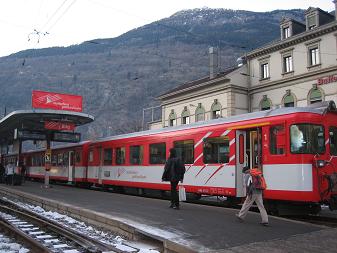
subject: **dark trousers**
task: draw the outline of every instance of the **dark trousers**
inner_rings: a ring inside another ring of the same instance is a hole
[[[179,198],[177,190],[177,186],[179,181],[170,181],[171,185],[171,205],[178,206],[179,206]]]

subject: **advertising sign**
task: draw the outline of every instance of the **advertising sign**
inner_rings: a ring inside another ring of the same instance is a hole
[[[45,121],[44,128],[50,130],[66,130],[73,131],[75,129],[75,125],[74,123],[66,122],[49,121]]]
[[[72,111],[81,112],[82,110],[82,96],[73,95],[69,94],[64,94],[56,93],[41,91],[34,90],[32,93],[32,108],[49,109],[61,110]]]

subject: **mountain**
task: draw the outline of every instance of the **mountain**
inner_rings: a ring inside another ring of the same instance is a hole
[[[2,92],[0,102],[2,106],[0,113],[4,113],[6,107],[7,112],[31,108],[31,90],[41,90],[82,95],[84,103],[84,112],[95,116],[95,122],[80,129],[83,133],[84,139],[139,130],[141,125],[143,109],[160,104],[154,99],[159,95],[181,84],[207,75],[209,62],[208,51],[209,46],[220,46],[221,68],[223,70],[236,64],[236,59],[248,51],[279,38],[279,22],[283,16],[289,17],[299,21],[303,21],[304,11],[299,9],[289,10],[277,10],[270,12],[253,12],[240,10],[216,9],[206,8],[180,11],[169,17],[135,29],[115,38],[105,39],[99,39],[68,47],[59,47],[22,51],[0,59],[0,88]],[[148,109],[145,117],[150,118]]]

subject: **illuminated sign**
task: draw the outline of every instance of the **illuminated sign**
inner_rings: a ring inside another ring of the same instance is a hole
[[[35,89],[32,93],[32,108],[50,109],[81,112],[82,110],[82,96],[73,95],[69,94],[64,94],[41,91],[36,91]]]
[[[71,131],[75,129],[75,125],[74,123],[64,122],[49,121],[45,121],[44,128],[50,130],[66,130]]]

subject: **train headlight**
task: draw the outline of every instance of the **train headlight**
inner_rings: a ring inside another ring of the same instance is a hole
[[[326,162],[323,160],[317,160],[316,162],[316,166],[319,168],[321,168],[325,166]]]

